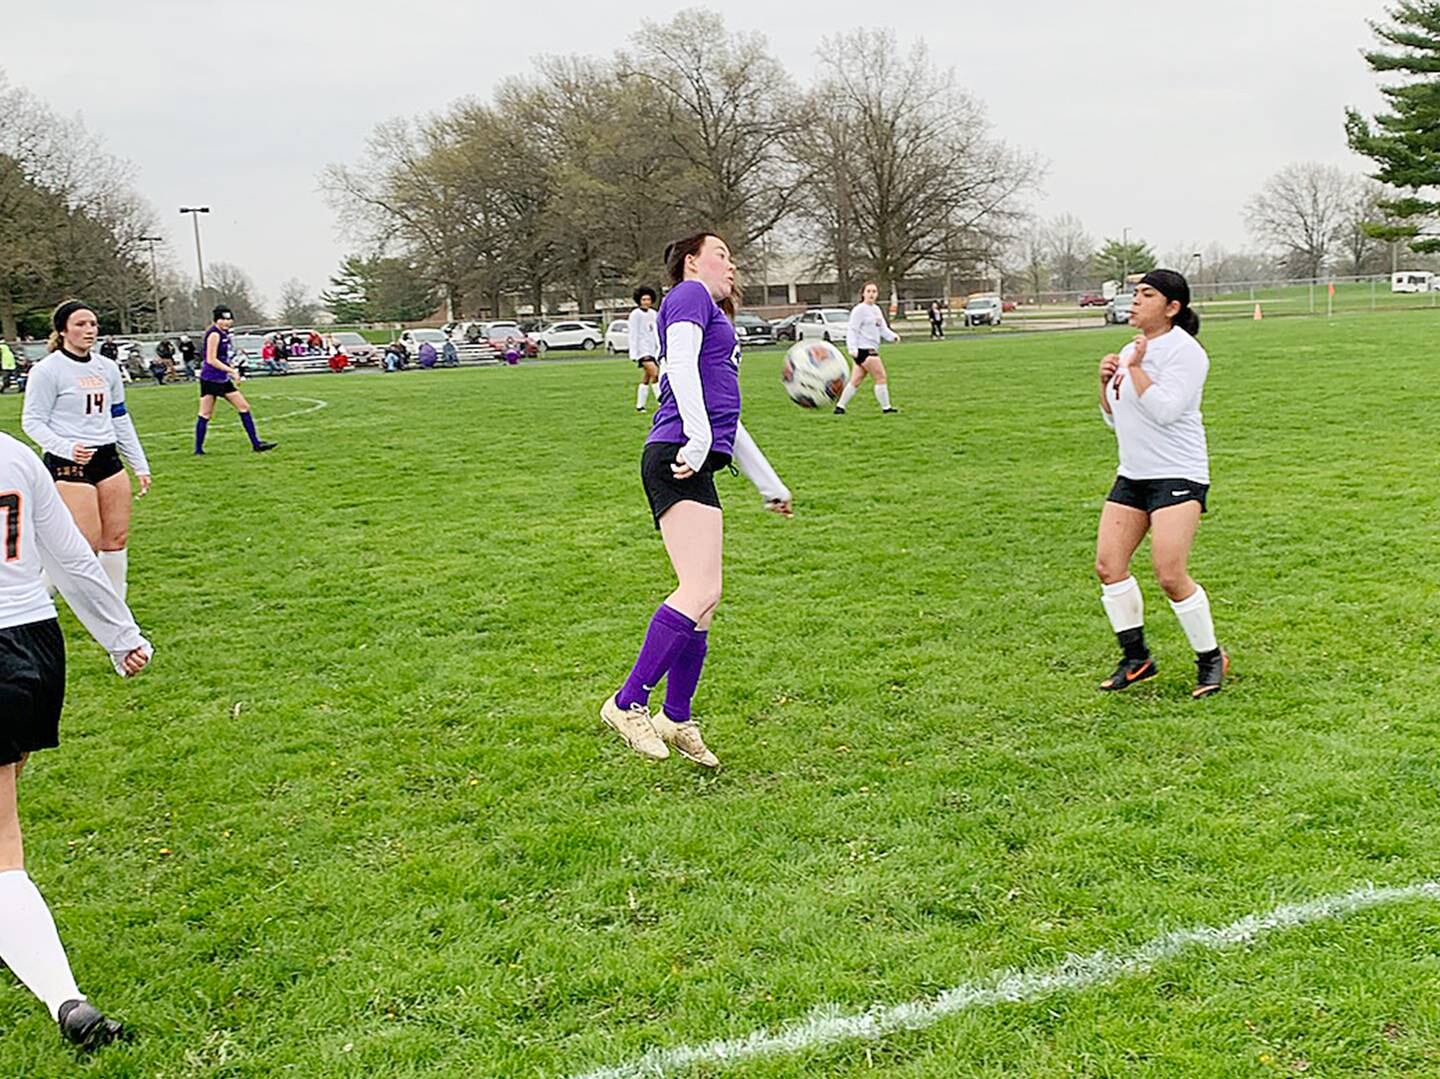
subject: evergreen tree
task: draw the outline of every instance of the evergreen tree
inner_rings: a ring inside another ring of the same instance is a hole
[[[1368,120],[1355,110],[1347,109],[1345,126],[1350,148],[1378,163],[1373,178],[1403,192],[1396,197],[1380,199],[1375,204],[1388,220],[1368,223],[1365,230],[1376,238],[1391,241],[1406,241],[1414,253],[1440,252],[1440,237],[1425,230],[1440,214],[1440,201],[1422,196],[1422,190],[1440,188],[1440,0],[1404,0],[1388,11],[1393,24],[1371,23],[1376,37],[1396,51],[1369,51],[1364,56],[1374,72],[1401,72],[1405,80],[1381,89],[1392,110]]]

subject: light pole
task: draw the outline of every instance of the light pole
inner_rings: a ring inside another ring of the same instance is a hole
[[[211,209],[207,206],[200,206],[196,207],[181,207],[179,212],[192,215],[196,252],[199,287],[202,291],[206,288],[205,281],[198,219],[198,214],[208,214]]]
[[[1120,283],[1122,291],[1127,283],[1128,273],[1128,226],[1122,228],[1122,278]]]
[[[152,288],[157,328],[160,332],[164,332],[164,322],[162,305],[158,281],[158,272],[155,248],[155,243],[164,243],[164,238],[156,236],[141,236],[137,240],[148,244],[152,269]]]

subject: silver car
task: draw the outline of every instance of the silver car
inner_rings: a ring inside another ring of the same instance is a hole
[[[1129,325],[1133,296],[1133,292],[1118,294],[1106,305],[1104,319],[1107,324],[1122,325]]]

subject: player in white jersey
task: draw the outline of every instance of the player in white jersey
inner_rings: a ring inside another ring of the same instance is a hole
[[[22,416],[23,431],[44,450],[44,461],[66,506],[123,600],[126,593],[128,533],[131,521],[132,493],[121,458],[136,472],[142,497],[151,487],[150,469],[126,405],[122,376],[116,363],[91,351],[99,328],[94,310],[76,300],[58,306],[52,319],[51,352],[34,366],[29,378]]]
[[[1120,459],[1116,479],[1102,511],[1097,542],[1096,571],[1102,583],[1102,602],[1124,653],[1118,667],[1099,687],[1113,692],[1153,677],[1158,670],[1143,637],[1143,599],[1129,565],[1148,530],[1155,573],[1196,654],[1197,682],[1192,694],[1197,700],[1220,691],[1230,660],[1217,642],[1207,594],[1188,574],[1188,560],[1201,516],[1205,511],[1210,479],[1206,439],[1200,405],[1210,360],[1198,342],[1199,318],[1189,307],[1190,293],[1185,277],[1171,270],[1158,270],[1147,273],[1135,289],[1130,323],[1141,332],[1119,354],[1105,355],[1099,366],[1102,417],[1116,432]]]
[[[643,286],[636,289],[633,296],[636,306],[628,318],[628,340],[629,354],[641,370],[641,379],[636,392],[636,411],[645,411],[647,397],[653,392],[656,402],[660,399],[658,360],[661,351],[658,333],[658,313],[655,308],[656,293],[653,288]]]
[[[864,284],[860,302],[851,310],[847,330],[847,348],[854,362],[851,378],[834,410],[836,414],[845,414],[847,407],[867,374],[874,380],[873,392],[884,414],[899,412],[890,403],[887,371],[879,354],[880,341],[896,342],[901,339],[888,325],[877,303],[878,285],[872,281]]]
[[[0,433],[0,961],[46,1005],[65,1038],[84,1049],[93,1049],[122,1035],[120,1024],[103,1016],[78,989],[46,903],[25,870],[15,788],[23,765],[30,752],[59,745],[59,719],[65,690],[65,650],[54,604],[42,580],[42,566],[83,624],[108,653],[118,674],[135,675],[148,664],[152,651],[123,601],[119,598],[39,460],[17,440]]]

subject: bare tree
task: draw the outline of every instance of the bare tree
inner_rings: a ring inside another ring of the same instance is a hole
[[[1088,281],[1092,258],[1096,249],[1095,241],[1078,219],[1068,214],[1054,217],[1045,227],[1045,236],[1053,282],[1057,289],[1067,292],[1076,291],[1084,287]]]
[[[1007,274],[1007,278],[1014,278],[1017,274],[1035,303],[1041,303],[1041,294],[1049,289],[1051,280],[1050,256],[1051,252],[1045,230],[1039,224],[1033,224],[1016,239],[1011,254],[1013,272]]]
[[[256,292],[253,281],[241,268],[230,263],[216,262],[206,265],[207,286],[198,298],[202,317],[208,321],[212,307],[223,303],[231,309],[237,322],[241,324],[261,324],[267,320],[263,307],[263,301]]]
[[[297,278],[290,278],[281,285],[278,301],[277,321],[290,326],[308,326],[313,322],[319,305],[305,284]]]
[[[1247,224],[1256,237],[1282,254],[1285,266],[1293,277],[1318,278],[1340,247],[1346,219],[1356,201],[1354,179],[1335,167],[1316,163],[1294,163],[1277,172],[1247,204],[1245,214]]]
[[[1373,225],[1377,223],[1388,227],[1402,223],[1388,211],[1386,204],[1400,198],[1400,193],[1370,179],[1356,179],[1352,185],[1352,198],[1343,216],[1339,238],[1339,245],[1344,254],[1342,269],[1347,273],[1356,275],[1380,272],[1389,269],[1398,249],[1397,243],[1378,238],[1374,234]]]
[[[1036,184],[1041,171],[1034,159],[1010,149],[991,135],[981,104],[956,86],[953,73],[934,68],[922,43],[901,57],[893,33],[858,31],[843,38],[826,40],[820,49],[824,55],[844,54],[848,60],[816,89],[815,100],[829,128],[840,136],[830,160],[845,159],[820,183],[840,189],[832,201],[838,223],[845,222],[854,248],[886,292],[895,297],[899,282],[917,268],[970,266],[997,258],[1022,221],[1018,197]]]

